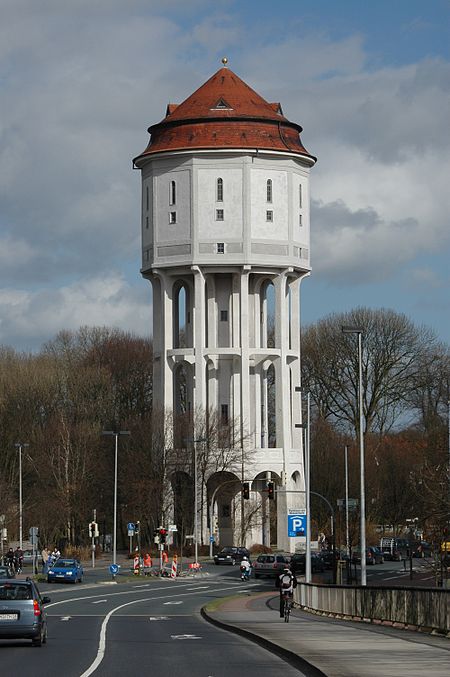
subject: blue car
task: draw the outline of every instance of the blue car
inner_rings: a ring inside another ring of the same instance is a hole
[[[83,569],[81,563],[76,559],[60,558],[48,569],[47,578],[48,583],[59,581],[68,581],[73,583],[82,582],[83,576]]]

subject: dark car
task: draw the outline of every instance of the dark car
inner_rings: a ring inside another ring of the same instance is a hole
[[[380,564],[384,563],[384,553],[377,547],[370,546],[366,548],[366,565],[371,565]],[[356,563],[361,563],[361,552],[359,548],[352,551],[352,561]]]
[[[253,564],[253,567],[255,579],[265,576],[273,578],[277,578],[289,564],[291,559],[291,554],[284,554],[276,553],[274,554],[262,554],[257,557]]]
[[[425,541],[421,541],[414,544],[413,549],[412,556],[416,558],[423,558],[432,556],[432,545]]]
[[[244,557],[250,560],[250,554],[247,549],[242,547],[226,546],[221,550],[218,554],[214,555],[214,562],[216,565],[225,564],[234,565],[241,562]]]
[[[44,604],[50,602],[50,598],[41,596],[35,583],[30,580],[0,579],[0,639],[31,639],[33,646],[40,646],[47,641],[47,624]]]
[[[11,578],[15,578],[15,572],[13,568],[8,565],[0,565],[0,578],[4,578],[8,579]]]
[[[291,569],[295,574],[304,575],[306,571],[306,553],[297,553],[292,556],[291,561]],[[325,565],[323,559],[316,553],[311,553],[311,573],[322,573],[325,569]]]

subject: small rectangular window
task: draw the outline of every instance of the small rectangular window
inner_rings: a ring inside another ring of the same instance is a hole
[[[175,205],[176,203],[176,183],[175,181],[171,181],[169,187],[169,205]]]
[[[219,202],[223,202],[223,179],[218,177],[217,182],[217,188],[216,201]]]
[[[169,212],[169,223],[171,224],[175,224],[177,221],[177,215],[176,211],[171,211],[173,212]]]
[[[150,261],[149,260],[149,250],[146,250],[145,253],[146,262]]]
[[[299,184],[299,207],[302,208],[302,184]]]
[[[219,221],[223,221],[224,219],[224,210],[222,209],[217,209],[216,212],[216,220]]]
[[[224,253],[224,243],[217,243],[217,253],[222,254]]]
[[[303,225],[302,220],[302,214],[299,214],[299,226],[301,227]]]
[[[150,187],[146,186],[146,209],[148,212],[149,208],[149,188]]]
[[[228,418],[228,404],[222,404],[221,407],[221,420],[223,424],[227,424],[229,419]]]
[[[271,222],[273,222],[273,211],[271,210],[267,210],[266,213],[266,221]]]
[[[266,183],[266,201],[270,203],[272,202],[272,180],[270,179],[268,179]]]
[[[221,310],[220,313],[220,321],[225,322],[229,321],[228,320],[228,311],[226,310]]]
[[[146,226],[145,226],[147,230],[149,227],[149,218],[147,215],[146,220]]]

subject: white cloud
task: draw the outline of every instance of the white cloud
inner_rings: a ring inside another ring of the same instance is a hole
[[[138,287],[133,288],[126,282],[121,274],[111,274],[89,278],[53,290],[47,289],[37,291],[10,289],[0,290],[0,344],[9,344],[13,339],[14,345],[24,348],[37,347],[36,342],[43,342],[52,337],[62,329],[77,329],[83,325],[95,326],[102,325],[114,327],[126,328],[141,335],[149,335],[151,327],[151,301],[150,288],[143,283]]]

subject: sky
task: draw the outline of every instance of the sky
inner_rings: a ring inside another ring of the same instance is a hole
[[[442,341],[450,344],[450,0],[374,0],[367,2],[352,0],[220,0],[15,0],[0,0],[0,343],[20,351],[36,351],[62,329],[76,330],[81,326],[112,326],[144,336],[151,332],[151,287],[140,275],[140,172],[133,171],[131,159],[147,147],[147,127],[163,119],[168,101],[180,103],[221,67],[221,58],[226,55],[231,69],[268,101],[280,101],[286,118],[303,125],[302,142],[319,159],[311,174],[311,276],[302,286],[302,322],[307,325],[329,314],[363,306],[392,309],[407,316],[416,324],[431,327]]]

